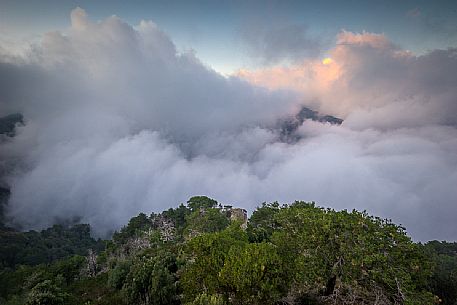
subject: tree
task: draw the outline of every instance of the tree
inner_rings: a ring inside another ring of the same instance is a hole
[[[193,209],[183,206],[148,217],[143,213],[135,217],[115,236],[116,242],[107,242],[106,250],[92,257],[93,272],[91,277],[82,275],[88,245],[101,244],[90,237],[90,227],[86,225],[67,227],[58,225],[39,232],[32,231],[24,233],[5,229],[0,234],[0,261],[13,266],[0,269],[0,304],[81,304],[198,305],[206,304],[213,305],[303,304],[328,305],[332,304],[423,305],[438,303],[439,299],[427,291],[437,293],[444,305],[456,305],[457,277],[457,243],[433,242],[423,245],[413,243],[403,228],[387,220],[370,216],[365,212],[325,209],[310,203],[298,201],[290,205],[264,204],[253,213],[246,231],[235,221],[231,222],[223,210],[214,206],[212,199],[200,196],[191,198]],[[170,223],[175,224],[189,239],[182,235],[170,241],[164,241],[162,231]],[[81,250],[84,256],[68,255]],[[26,261],[31,265],[15,265]],[[42,261],[50,263],[35,265]]]
[[[402,227],[394,225],[390,221],[372,217],[363,212],[337,211],[315,207],[314,203],[297,202],[274,215],[279,227],[273,234],[272,242],[277,245],[281,256],[287,263],[288,274],[293,274],[294,293],[311,296],[323,302],[334,302],[343,304],[349,300],[356,300],[356,304],[372,304],[377,300],[389,304],[433,304],[433,296],[425,291],[426,280],[430,272],[430,265],[420,249],[410,239]]]
[[[174,209],[170,208],[169,210],[162,212],[162,215],[166,218],[171,220],[174,224],[177,233],[181,238],[184,229],[186,225],[186,218],[191,212],[191,210],[187,207],[182,204],[180,204],[178,208]]]
[[[180,304],[177,295],[176,279],[175,273],[177,268],[176,263],[176,259],[173,254],[166,252],[162,252],[152,257],[146,255],[142,255],[135,261],[131,267],[123,288],[128,296],[130,303],[134,304],[151,305],[161,305]]]
[[[116,289],[121,289],[126,281],[128,275],[132,264],[131,260],[122,260],[117,262],[116,266],[109,272],[108,279],[108,285],[113,288]]]
[[[56,262],[48,268],[49,272],[53,274],[60,275],[62,276],[64,280],[66,285],[69,285],[80,277],[81,269],[84,265],[85,261],[86,261],[84,257],[77,255],[73,256],[65,259],[60,260]]]
[[[280,211],[280,205],[276,202],[272,203],[263,203],[261,207],[257,208],[253,213],[249,220],[247,227],[247,231],[249,238],[250,242],[255,242],[270,241],[272,235],[274,231],[277,227],[277,223],[275,222],[274,215]]]
[[[452,243],[435,241],[431,241],[424,245],[424,249],[434,264],[434,267],[432,275],[429,281],[429,285],[432,292],[438,296],[441,300],[443,305],[457,305],[457,243]]]
[[[189,237],[193,237],[202,233],[211,233],[220,231],[227,227],[230,223],[229,218],[217,208],[208,208],[203,210],[196,210],[191,213],[187,218],[187,225],[185,231]]]
[[[204,292],[210,295],[220,294],[224,294],[225,290],[221,284],[219,274],[224,265],[227,256],[231,248],[235,246],[241,246],[248,243],[247,235],[237,224],[233,224],[223,231],[214,233],[203,234],[194,238],[188,242],[184,249],[188,264],[184,268],[180,281],[183,288],[184,296],[184,300],[191,303],[197,296]]]
[[[203,294],[198,295],[193,302],[187,303],[187,305],[225,305],[226,303],[222,296],[220,295],[209,295],[205,293],[201,293]]]
[[[208,197],[204,196],[195,196],[191,198],[187,201],[187,205],[192,211],[196,211],[200,209],[206,209],[213,208],[217,207],[218,203],[217,201]]]
[[[61,305],[65,304],[69,296],[68,294],[63,292],[62,289],[50,280],[44,280],[33,287],[29,293],[27,297],[26,305]]]
[[[20,264],[35,265],[44,263],[48,263],[75,255],[86,256],[89,248],[98,251],[103,250],[104,246],[102,241],[93,239],[90,235],[90,226],[86,224],[80,224],[69,227],[61,225],[55,225],[40,232],[35,231],[19,232],[12,229],[0,229],[0,266],[13,267]]]
[[[234,246],[230,249],[223,266],[219,273],[219,279],[226,295],[230,298],[232,304],[250,304],[254,305],[261,304],[274,304],[282,297],[286,295],[289,284],[285,279],[282,259],[278,254],[275,246],[269,243],[257,243],[255,244],[245,244],[241,246]]]
[[[131,218],[127,226],[125,226],[118,232],[114,232],[113,238],[114,242],[119,243],[124,243],[128,239],[136,236],[140,233],[145,231],[152,227],[152,221],[143,213],[141,213],[137,216]]]

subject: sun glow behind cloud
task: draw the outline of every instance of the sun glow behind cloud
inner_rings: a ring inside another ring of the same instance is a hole
[[[327,65],[331,64],[333,61],[330,57],[326,57],[328,58],[324,58],[322,61],[322,64]]]

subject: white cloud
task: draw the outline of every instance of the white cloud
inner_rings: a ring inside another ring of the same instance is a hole
[[[342,33],[338,43],[330,53],[333,61],[325,66],[319,61],[308,60],[302,65],[286,68],[274,68],[260,72],[245,71],[242,76],[253,82],[273,88],[288,88],[294,91],[279,91],[256,87],[236,77],[225,78],[206,67],[192,54],[178,54],[171,40],[152,22],[144,21],[134,28],[115,16],[98,23],[91,22],[80,8],[72,12],[72,27],[65,32],[48,33],[25,60],[0,64],[1,104],[0,115],[18,111],[24,113],[27,123],[12,140],[2,144],[1,167],[12,190],[8,213],[14,223],[22,224],[26,228],[41,228],[61,219],[79,219],[92,224],[98,235],[117,228],[138,212],[158,211],[176,205],[193,195],[205,194],[224,202],[252,209],[263,201],[315,200],[319,204],[335,208],[364,209],[404,224],[416,239],[455,239],[457,228],[452,217],[457,211],[457,131],[455,127],[456,87],[452,72],[457,72],[455,50],[436,51],[418,58],[392,45],[383,35]],[[326,113],[342,115],[346,120],[341,127],[306,121],[297,131],[302,137],[297,143],[289,144],[280,142],[277,121],[296,110],[300,102],[312,105]]]

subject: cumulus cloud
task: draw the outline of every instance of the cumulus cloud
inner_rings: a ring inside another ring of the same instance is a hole
[[[139,140],[126,141],[131,137],[147,131],[153,133],[155,137],[142,137],[144,146],[152,149],[149,157],[156,162],[154,151],[160,152],[162,145],[153,145],[160,140],[180,152],[174,161],[218,156],[236,160],[255,154],[254,150],[273,140],[273,135],[266,127],[275,124],[278,117],[289,115],[299,102],[298,95],[288,92],[272,93],[263,88],[255,87],[236,77],[226,78],[205,66],[192,54],[178,52],[169,37],[152,22],[144,21],[134,28],[115,16],[97,23],[90,21],[84,10],[77,8],[71,12],[71,27],[65,31],[56,31],[45,34],[40,44],[34,45],[31,52],[25,57],[0,63],[1,95],[0,115],[18,112],[25,114],[26,126],[19,129],[16,137],[2,145],[2,169],[11,187],[10,214],[13,220],[28,228],[49,225],[57,219],[81,217],[85,221],[90,221],[100,231],[114,228],[140,210],[157,210],[176,204],[169,192],[164,192],[160,201],[151,201],[142,190],[133,187],[122,190],[131,194],[137,199],[123,201],[125,207],[109,199],[110,191],[102,188],[102,183],[114,190],[117,184],[91,180],[90,173],[84,171],[90,160],[97,160],[103,152],[113,157],[109,147],[130,146],[131,161],[138,160],[140,168],[143,161],[134,146]],[[144,183],[160,183],[160,173],[154,173],[154,167],[145,171],[157,177],[146,179]],[[75,178],[93,182],[91,189],[74,190],[83,181],[75,182]],[[114,213],[107,220],[111,226],[102,226],[102,219],[111,205]],[[90,219],[84,218],[90,214],[83,206],[86,205],[99,208]],[[131,168],[121,175],[129,181],[136,165],[131,164]],[[37,218],[27,211],[51,211]],[[180,185],[174,184],[169,187],[181,195],[179,200],[186,200],[178,190]],[[121,160],[119,156],[109,161],[114,169]],[[153,192],[155,185],[148,184],[149,192]],[[124,213],[128,206],[134,207],[132,211]],[[124,193],[118,200],[130,196]],[[96,176],[104,180],[99,171]],[[194,192],[186,191],[186,197]],[[52,175],[49,166],[54,168]]]
[[[46,34],[40,44],[34,46],[26,58],[4,61],[0,65],[1,102],[0,115],[16,112],[24,113],[26,125],[17,129],[17,136],[2,143],[0,154],[2,175],[12,192],[7,212],[11,222],[26,228],[41,228],[58,221],[90,222],[99,236],[118,228],[136,213],[156,211],[171,207],[193,195],[203,194],[251,210],[262,201],[316,200],[318,204],[335,208],[362,209],[404,224],[415,239],[456,239],[457,227],[453,218],[457,211],[457,172],[456,85],[451,73],[457,71],[455,50],[435,51],[423,56],[415,56],[394,45],[382,34],[341,32],[336,45],[329,53],[332,60],[322,61],[308,59],[294,66],[240,72],[238,77],[225,78],[205,66],[193,54],[179,53],[168,36],[155,23],[144,21],[134,28],[115,16],[93,23],[82,9],[75,9],[71,15],[71,28]],[[296,132],[300,137],[296,143],[282,143],[277,121],[295,112],[302,103],[326,113],[346,118],[341,126],[305,121]]]
[[[457,125],[457,79],[451,76],[457,71],[457,49],[437,50],[421,56],[417,56],[394,45],[383,34],[363,33],[359,34],[343,31],[338,35],[336,46],[328,52],[330,60],[326,61],[316,60],[306,60],[296,65],[251,71],[239,71],[238,75],[256,84],[272,89],[290,89],[300,92],[309,103],[322,111],[345,118],[347,125],[362,127],[374,127],[387,129],[394,128],[420,126],[426,124],[434,124]]]

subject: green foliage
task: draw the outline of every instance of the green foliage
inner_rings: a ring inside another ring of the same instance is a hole
[[[84,267],[86,260],[84,257],[77,255],[56,262],[46,269],[49,273],[54,274],[61,275],[64,280],[67,286],[80,277],[81,269]]]
[[[191,209],[190,209],[182,204],[180,204],[178,208],[175,209],[171,208],[166,211],[165,211],[161,214],[168,219],[172,221],[175,226],[178,235],[182,235],[184,229],[186,225],[186,219],[191,212]]]
[[[450,242],[443,241],[441,242],[434,240],[435,241],[430,241],[425,244],[425,248],[428,250],[440,255],[455,256],[457,256],[457,242],[450,243]]]
[[[129,238],[134,237],[143,232],[153,227],[153,225],[151,221],[144,213],[140,213],[138,216],[131,218],[127,226],[124,226],[119,232],[115,232],[113,236],[113,241],[118,244],[125,243]]]
[[[201,210],[199,209],[192,212],[186,219],[187,225],[185,230],[187,235],[194,236],[203,233],[208,233],[217,232],[222,230],[227,227],[230,223],[229,219],[220,209],[214,208],[206,208],[208,209]]]
[[[55,225],[47,229],[40,232],[33,231],[25,232],[20,232],[7,228],[0,231],[0,267],[13,267],[19,264],[36,265],[44,263],[48,263],[77,254],[82,256],[87,255],[88,249],[93,249],[100,252],[104,247],[102,241],[93,239],[90,235],[90,226],[85,224],[81,224],[70,227],[65,227],[61,225]]]
[[[14,300],[14,295],[27,297],[32,292],[36,295],[40,295],[41,287],[46,287],[52,284],[51,287],[57,286],[58,290],[62,292],[73,283],[81,279],[81,270],[84,266],[86,259],[78,255],[57,261],[49,265],[27,266],[23,265],[14,270],[15,269],[3,269],[0,273],[0,299],[7,299],[12,295]],[[46,283],[46,285],[40,285],[40,283]],[[52,281],[50,283],[46,281]]]
[[[457,243],[451,243],[435,241],[432,241],[425,244],[424,249],[434,263],[435,267],[429,283],[431,291],[441,299],[443,305],[453,305],[457,304]]]
[[[249,238],[250,242],[255,242],[270,241],[272,235],[274,231],[277,227],[274,216],[276,213],[280,211],[279,203],[275,202],[270,204],[263,203],[261,207],[257,208],[253,213],[248,222],[247,231]]]
[[[445,305],[457,305],[457,244],[433,241],[423,245],[412,242],[403,228],[383,219],[370,216],[364,212],[337,211],[316,207],[314,203],[296,202],[290,205],[264,204],[253,212],[246,230],[237,222],[231,222],[225,212],[219,208],[215,200],[202,196],[190,198],[187,207],[183,205],[148,217],[144,214],[133,217],[126,226],[113,236],[113,241],[96,241],[90,237],[90,228],[86,225],[72,227],[56,226],[40,232],[20,232],[0,226],[0,304],[15,304],[122,305],[132,304],[149,305],[173,304],[202,305],[312,304],[317,305],[335,304],[424,305],[441,303]],[[87,274],[87,252],[89,248],[98,250],[97,273]],[[173,238],[166,241],[162,239],[165,229],[170,230]]]
[[[68,304],[71,305],[120,305],[128,305],[127,300],[122,290],[117,290],[112,288],[107,285],[108,273],[101,273],[95,277],[85,277],[78,280],[68,287],[67,292],[72,294]]]
[[[4,210],[5,208],[10,195],[10,191],[8,188],[2,187],[0,184],[0,230],[4,230],[5,229],[4,222]]]
[[[427,278],[430,273],[430,265],[425,256],[406,234],[403,228],[395,225],[389,221],[369,216],[365,213],[354,211],[350,213],[344,210],[340,212],[328,209],[317,208],[313,203],[297,202],[289,207],[281,209],[275,218],[281,228],[273,233],[272,241],[281,249],[281,255],[288,263],[288,274],[293,274],[298,292],[316,296],[323,295],[323,300],[327,299],[342,303],[350,299],[358,299],[359,304],[369,304],[380,298],[400,304],[415,304],[416,300],[424,298],[433,303],[431,294],[424,293]]]
[[[123,288],[128,296],[129,302],[134,304],[155,305],[180,304],[177,295],[176,278],[174,274],[176,271],[176,259],[172,253],[164,252],[153,257],[147,256],[141,256],[135,261],[130,270]]]
[[[233,303],[236,304],[273,304],[287,293],[288,286],[288,282],[284,280],[284,272],[282,259],[278,254],[274,245],[266,243],[261,243],[257,244],[245,244],[241,246],[232,246],[219,273],[219,280],[226,294],[230,296]]]
[[[116,265],[113,270],[109,273],[108,278],[108,285],[113,288],[116,289],[120,289],[123,287],[130,270],[132,263],[130,260],[121,260],[123,261],[118,261]]]
[[[189,302],[194,300],[203,291],[211,294],[224,293],[223,289],[220,284],[219,277],[219,273],[223,266],[230,249],[234,246],[241,246],[248,243],[247,234],[236,225],[232,225],[225,230],[220,232],[209,234],[203,234],[189,241],[186,246],[185,250],[189,264],[186,265],[181,278],[181,282],[184,292],[184,299]]]
[[[9,268],[5,268],[0,271],[0,299],[7,299],[11,296],[19,296],[22,294],[27,278],[32,274],[33,274],[36,268],[29,266],[19,266],[16,270]]]
[[[67,293],[63,292],[60,287],[50,280],[46,280],[39,283],[34,286],[28,294],[27,298],[26,305],[60,305],[66,304],[66,302],[69,297]]]
[[[203,294],[198,295],[193,302],[187,303],[187,305],[226,305],[225,301],[221,295],[209,295],[205,293],[201,293]]]
[[[208,209],[217,207],[218,203],[217,201],[208,197],[204,196],[195,196],[190,198],[187,202],[187,206],[192,210],[190,211],[196,211],[200,209]]]

